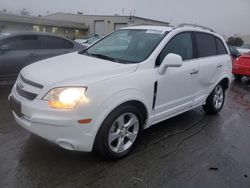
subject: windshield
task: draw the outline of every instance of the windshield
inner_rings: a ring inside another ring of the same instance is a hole
[[[0,33],[0,38],[5,37],[10,35],[10,33]]]
[[[165,36],[165,32],[161,30],[148,30],[128,29],[120,30],[116,31],[99,42],[95,44],[88,49],[83,54],[113,61],[121,63],[138,63],[143,61],[148,58],[151,53]]]
[[[89,38],[86,42],[87,44],[91,44],[101,39],[101,37],[93,37]]]

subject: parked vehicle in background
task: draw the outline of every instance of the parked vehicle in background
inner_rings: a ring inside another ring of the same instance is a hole
[[[228,46],[230,53],[234,60],[240,56],[241,54],[237,49],[236,47],[229,45]]]
[[[21,71],[9,97],[15,120],[23,127],[31,132],[57,144],[65,149],[83,151],[90,151],[95,150],[98,154],[111,159],[118,159],[127,155],[134,147],[143,130],[157,123],[202,105],[206,113],[215,114],[222,110],[225,98],[225,92],[229,86],[232,75],[232,63],[229,51],[223,38],[211,30],[201,26],[184,24],[176,28],[160,26],[135,26],[117,30],[100,41],[81,52],[68,54],[44,60],[26,67]]]
[[[250,44],[245,44],[243,45],[237,49],[241,54],[248,53],[250,53]]]
[[[61,37],[46,33],[28,32],[20,32],[18,33],[1,33],[0,38],[0,81],[15,80],[18,74],[23,67],[30,64],[40,60],[59,55],[71,52],[82,50],[83,48],[82,46],[75,42],[66,38]]]
[[[86,39],[75,39],[74,41],[80,44],[84,43],[88,40]]]
[[[75,41],[81,44],[85,47],[87,48],[88,47],[96,42],[102,38],[101,36],[95,35],[93,36],[91,36],[87,38],[83,39],[75,39]]]
[[[243,76],[247,76],[250,77],[250,53],[248,54],[243,54],[234,60],[233,67],[232,71],[233,71],[234,76],[236,80],[240,81]]]

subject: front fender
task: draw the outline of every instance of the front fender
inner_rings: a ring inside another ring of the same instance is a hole
[[[91,133],[89,134],[93,135],[93,138],[95,138],[98,131],[100,127],[105,119],[109,114],[111,112],[116,108],[124,103],[131,101],[137,101],[142,103],[146,107],[148,116],[148,119],[150,119],[150,116],[152,113],[150,106],[152,106],[152,100],[147,100],[147,98],[145,94],[141,91],[137,89],[125,89],[127,90],[122,90],[114,93],[104,100],[104,102],[98,106],[99,107],[95,109],[98,110],[94,113],[97,114],[94,125],[96,125],[91,128]],[[147,121],[147,125],[148,124],[151,122]],[[94,145],[94,140],[93,143]]]
[[[152,106],[152,100],[147,99],[148,97],[141,91],[137,89],[125,89],[127,90],[122,90],[114,93],[107,98],[104,103],[102,103],[99,107],[101,113],[100,114],[99,119],[98,117],[99,123],[97,124],[102,124],[99,122],[103,122],[104,120],[108,115],[108,114],[116,108],[124,103],[131,101],[137,101],[142,103],[146,107],[147,113],[150,116],[152,113],[150,106]],[[100,127],[96,128],[99,129],[99,128]]]

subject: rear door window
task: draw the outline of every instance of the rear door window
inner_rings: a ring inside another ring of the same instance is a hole
[[[72,49],[73,47],[73,43],[71,43],[71,42],[58,37],[44,36],[40,36],[39,39],[41,41],[41,45],[42,49]]]
[[[216,49],[216,45],[215,41],[214,36],[206,33],[201,33],[195,32],[194,35],[195,35],[195,39],[197,47],[197,54],[199,58],[213,56],[217,54]]]

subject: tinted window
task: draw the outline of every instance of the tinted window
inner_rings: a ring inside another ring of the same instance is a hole
[[[182,33],[180,34],[179,34],[172,39],[170,41],[165,47],[161,53],[160,54],[157,61],[157,65],[161,64],[161,63],[167,54],[172,53],[180,55],[184,61],[185,60],[192,59],[193,57],[193,51],[192,38],[190,33]]]
[[[217,54],[219,55],[223,54],[227,54],[226,48],[225,47],[223,43],[220,39],[216,37],[217,50]]]
[[[216,45],[214,37],[212,35],[204,33],[195,33],[196,42],[197,46],[198,57],[205,57],[212,56],[216,55]]]
[[[40,36],[39,38],[41,42],[41,45],[42,49],[68,49],[73,48],[73,43],[70,42],[61,38],[56,37],[44,36]]]
[[[6,39],[4,39],[1,43],[1,45],[9,45],[10,50],[33,50],[40,49],[40,44],[36,35],[27,35],[23,36],[19,36]]]

